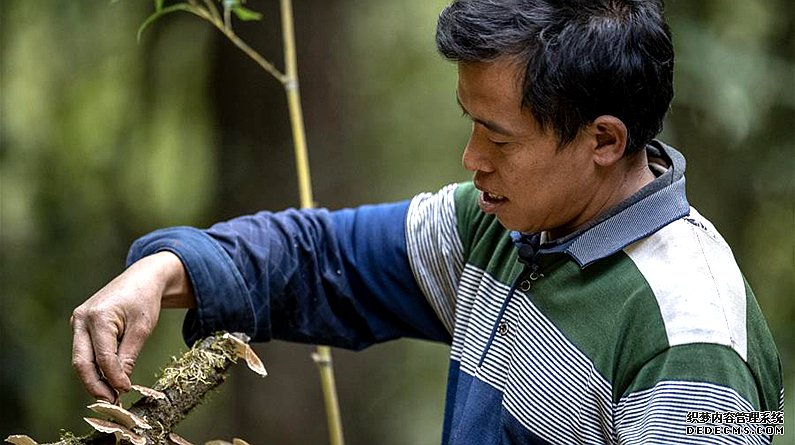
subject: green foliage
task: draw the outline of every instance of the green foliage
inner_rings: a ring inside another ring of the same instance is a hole
[[[137,38],[140,43],[143,32],[156,21],[166,15],[176,12],[187,12],[195,15],[208,21],[217,27],[231,29],[231,21],[229,17],[230,12],[235,14],[241,21],[256,21],[262,19],[262,14],[244,7],[245,0],[218,0],[222,5],[224,16],[224,20],[222,24],[219,13],[216,7],[211,1],[206,1],[203,6],[194,1],[176,3],[168,6],[164,6],[164,0],[155,0],[155,11],[145,19],[138,29]]]
[[[234,13],[240,20],[245,21],[256,21],[262,19],[262,14],[258,12],[249,9],[242,6],[247,2],[244,0],[222,0],[223,4],[224,11],[230,11]]]
[[[262,19],[262,14],[258,12],[248,9],[240,5],[237,5],[231,8],[231,10],[237,17],[239,19],[243,21],[257,21]]]
[[[179,3],[166,7],[162,7],[162,0],[156,6],[155,12],[146,18],[139,28],[137,34],[137,40],[140,41],[143,33],[150,25],[160,18],[168,14],[180,11],[193,13],[195,8],[187,3]]]

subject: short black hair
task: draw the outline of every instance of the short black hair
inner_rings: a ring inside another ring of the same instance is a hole
[[[504,56],[512,56],[525,66],[522,106],[526,106],[543,128],[552,127],[561,147],[573,141],[581,129],[601,115],[612,115],[622,120],[628,129],[629,135],[625,154],[638,152],[661,131],[663,120],[673,96],[673,77],[674,55],[669,28],[664,19],[662,1],[651,0],[455,0],[441,12],[437,25],[436,40],[438,50],[447,59],[458,62],[488,62]]]

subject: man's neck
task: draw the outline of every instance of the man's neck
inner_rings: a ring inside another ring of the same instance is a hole
[[[597,194],[596,193],[584,213],[588,216],[574,227],[565,227],[549,230],[547,235],[549,240],[554,240],[565,236],[585,227],[605,213],[633,195],[655,179],[655,175],[648,166],[648,160],[645,150],[641,151],[621,159],[618,165],[612,166],[610,175],[601,185]]]

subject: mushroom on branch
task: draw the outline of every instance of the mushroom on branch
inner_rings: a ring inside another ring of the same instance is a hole
[[[92,426],[96,430],[103,433],[114,434],[118,440],[125,440],[135,445],[146,445],[147,441],[145,438],[120,425],[110,421],[100,419],[84,417],[84,420]]]
[[[117,423],[129,429],[137,428],[144,429],[151,429],[151,427],[144,419],[121,407],[104,401],[99,401],[91,405],[88,405],[88,408],[97,413],[107,416]]]
[[[223,334],[223,339],[228,339],[232,341],[235,347],[235,352],[238,357],[244,359],[251,370],[263,377],[267,376],[267,372],[260,358],[256,354],[249,344],[236,336],[228,333]]]
[[[135,390],[142,395],[148,398],[156,400],[166,400],[166,396],[163,392],[159,391],[140,385],[131,385],[131,389]]]
[[[9,435],[4,441],[16,445],[38,445],[38,443],[27,435]]]

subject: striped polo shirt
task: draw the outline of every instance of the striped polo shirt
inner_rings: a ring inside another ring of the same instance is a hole
[[[420,194],[411,200],[330,211],[323,209],[261,212],[218,223],[205,230],[182,226],[158,230],[137,240],[130,249],[128,263],[164,249],[175,253],[185,265],[198,306],[187,313],[183,331],[188,344],[220,330],[245,332],[255,341],[278,339],[358,349],[396,338],[411,337],[451,343],[443,445],[568,444],[770,443],[770,435],[688,435],[688,429],[730,419],[733,427],[743,417],[752,427],[782,408],[782,377],[778,355],[762,314],[729,249],[712,225],[687,204],[684,188],[684,157],[657,141],[646,149],[658,178],[579,232],[552,241],[539,234],[510,233],[477,206],[478,191],[470,183],[449,186],[434,194]]]
[[[770,435],[687,435],[688,413],[727,413],[783,410],[783,388],[779,357],[759,307],[730,250],[713,225],[688,204],[684,191],[684,158],[673,149],[655,141],[649,156],[666,165],[655,181],[613,211],[576,233],[551,243],[541,235],[510,233],[493,216],[482,213],[477,204],[479,191],[470,183],[448,186],[437,193],[418,195],[410,203],[406,225],[408,255],[416,281],[452,338],[443,444],[533,444],[770,443]]]

